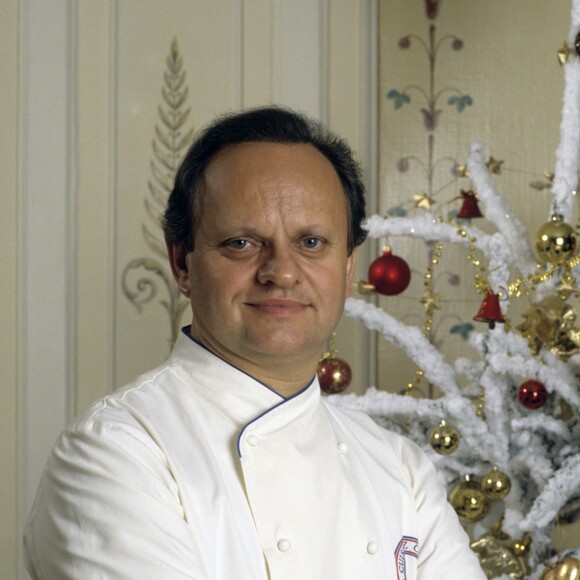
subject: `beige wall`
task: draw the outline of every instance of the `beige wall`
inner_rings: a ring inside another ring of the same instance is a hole
[[[18,423],[17,419],[19,398],[17,387],[18,365],[17,350],[18,328],[17,314],[18,310],[18,237],[17,223],[18,207],[18,114],[18,60],[13,56],[18,54],[18,3],[14,0],[0,3],[0,19],[2,31],[0,35],[0,68],[3,80],[0,84],[0,125],[2,129],[0,141],[0,186],[2,205],[0,213],[0,258],[1,270],[0,299],[2,318],[0,337],[0,436],[2,443],[0,458],[0,578],[15,578],[18,545],[15,531],[18,526]]]
[[[19,539],[48,451],[66,422],[95,399],[161,361],[168,352],[171,333],[168,316],[156,299],[164,298],[162,278],[152,275],[162,292],[139,312],[122,291],[123,270],[136,257],[164,261],[151,250],[143,235],[143,225],[158,235],[144,204],[150,195],[152,149],[168,55],[173,37],[178,41],[189,88],[188,105],[192,109],[187,126],[198,129],[223,110],[276,102],[292,105],[330,124],[353,143],[371,175],[374,82],[376,3],[372,0],[221,0],[215,3],[202,0],[50,0],[7,0],[0,3],[1,134],[0,181],[2,186],[1,245],[2,283],[0,290],[3,318],[0,334],[1,355],[0,428],[3,443],[0,453],[0,578],[23,578]],[[352,364],[359,392],[368,382],[368,339],[358,323],[345,320],[338,333],[340,353]]]

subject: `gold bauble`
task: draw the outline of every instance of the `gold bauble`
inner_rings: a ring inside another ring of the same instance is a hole
[[[445,420],[442,420],[439,425],[431,432],[430,439],[430,445],[439,455],[450,455],[456,451],[459,445],[460,439],[458,432],[447,424]]]
[[[536,235],[536,247],[540,260],[544,263],[549,263],[555,265],[560,265],[573,256],[576,248],[576,236],[574,228],[565,222],[559,216],[554,216],[551,220],[543,224],[539,229]]]
[[[455,510],[460,520],[467,523],[474,523],[484,518],[489,509],[489,503],[485,495],[477,483],[474,482],[468,474],[452,491],[449,497],[450,503]]]
[[[505,498],[508,494],[511,488],[511,481],[508,475],[500,471],[497,467],[493,467],[492,470],[483,477],[481,486],[483,491],[488,498],[494,500],[500,500]]]
[[[542,575],[541,580],[580,580],[580,560],[570,556],[565,558],[557,564],[548,566]]]

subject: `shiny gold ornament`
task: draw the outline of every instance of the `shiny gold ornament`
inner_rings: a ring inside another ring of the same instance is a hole
[[[580,560],[570,556],[565,558],[557,564],[548,566],[543,573],[540,580],[580,580]]]
[[[516,556],[526,556],[529,552],[531,541],[531,537],[527,533],[521,540],[517,540],[513,542],[512,546],[512,550]]]
[[[511,481],[508,475],[499,470],[497,467],[493,467],[491,471],[484,476],[482,480],[482,490],[489,499],[496,500],[504,499],[508,494],[511,488]]]
[[[501,531],[501,524],[496,524],[491,529],[490,533],[485,534],[477,540],[471,543],[471,548],[477,555],[480,561],[481,566],[488,579],[496,578],[503,575],[508,575],[514,579],[523,579],[527,573],[527,564],[522,554],[518,554],[514,552],[514,548],[515,542],[508,535]]]
[[[432,197],[430,197],[426,194],[414,194],[415,207],[430,210],[435,201]]]
[[[489,510],[489,503],[485,495],[477,483],[473,481],[469,475],[465,475],[463,480],[453,489],[449,497],[450,503],[455,510],[461,521],[468,523],[473,523],[479,521],[485,517]]]
[[[551,220],[543,224],[539,229],[536,235],[536,249],[542,262],[557,265],[561,265],[574,255],[576,246],[576,236],[574,228],[566,223],[559,216],[553,216]]]
[[[567,62],[570,55],[572,51],[570,49],[566,41],[564,41],[560,47],[557,52],[558,59],[559,65],[563,65]]]
[[[456,451],[460,442],[460,437],[458,432],[447,424],[445,420],[442,420],[439,425],[431,432],[430,439],[430,445],[439,455],[450,455]]]
[[[516,327],[528,341],[528,345],[533,353],[537,355],[542,347],[546,346],[561,359],[566,360],[571,356],[580,352],[580,329],[575,328],[576,312],[573,306],[556,296],[548,296],[532,306],[523,314],[525,322]]]
[[[374,285],[367,281],[360,280],[353,283],[353,288],[359,293],[364,295],[368,295],[375,294],[376,292]]]

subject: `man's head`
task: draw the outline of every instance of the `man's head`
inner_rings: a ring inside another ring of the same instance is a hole
[[[178,171],[163,219],[163,226],[166,238],[175,244],[184,246],[188,251],[192,251],[195,243],[195,230],[198,223],[199,201],[203,191],[203,178],[205,170],[212,158],[228,146],[250,142],[259,142],[289,144],[310,144],[320,151],[332,164],[339,178],[345,195],[349,220],[348,243],[349,254],[366,239],[367,234],[361,224],[365,217],[365,188],[359,166],[346,142],[316,122],[303,115],[281,107],[263,107],[220,117],[200,134],[189,150]]]
[[[350,295],[355,261],[354,249],[365,238],[360,222],[364,213],[364,200],[357,166],[344,143],[325,134],[317,125],[285,110],[266,109],[222,119],[201,135],[184,161],[166,213],[166,239],[172,271],[182,294],[189,298],[192,306],[191,335],[219,356],[280,392],[290,394],[307,383],[325,346],[326,340],[342,314],[345,298]]]

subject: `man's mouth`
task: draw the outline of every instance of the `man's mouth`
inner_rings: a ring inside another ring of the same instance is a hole
[[[278,315],[279,316],[298,314],[308,308],[308,304],[303,302],[285,299],[267,299],[245,303],[250,307],[264,314]]]

